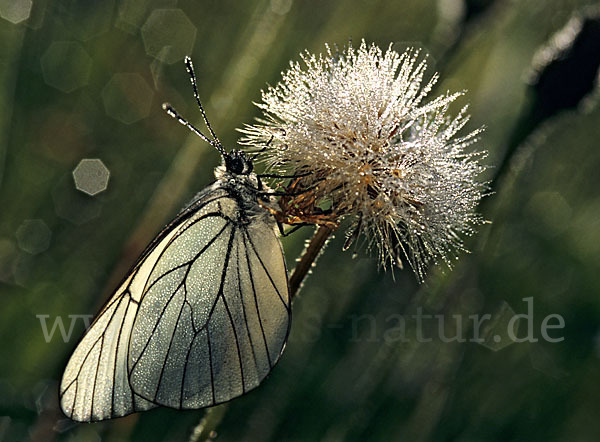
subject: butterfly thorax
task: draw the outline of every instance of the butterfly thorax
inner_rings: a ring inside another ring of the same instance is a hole
[[[275,221],[272,216],[268,208],[275,210],[280,210],[278,204],[274,198],[267,194],[272,190],[263,183],[259,183],[259,179],[255,173],[241,174],[231,173],[224,164],[215,169],[216,184],[227,192],[237,203],[239,209],[236,215],[236,221],[243,224],[247,224],[258,218],[262,221],[275,225]]]

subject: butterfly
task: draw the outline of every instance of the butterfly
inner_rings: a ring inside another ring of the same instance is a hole
[[[198,409],[222,403],[246,393],[259,385],[278,361],[284,349],[291,325],[290,299],[286,266],[277,231],[277,224],[269,208],[276,209],[276,203],[253,171],[252,158],[240,150],[226,151],[211,128],[199,98],[193,66],[190,58],[186,56],[185,63],[201,113],[212,138],[207,137],[184,119],[168,104],[162,105],[167,112],[218,150],[224,163],[215,170],[216,181],[202,191],[150,243],[81,339],[67,363],[60,385],[60,405],[64,414],[75,421],[88,422],[105,420],[161,406],[179,409]]]

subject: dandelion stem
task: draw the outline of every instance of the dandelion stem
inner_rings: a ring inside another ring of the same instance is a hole
[[[228,407],[226,403],[206,409],[204,416],[193,430],[189,440],[189,442],[205,442],[214,440],[217,436],[216,429],[224,417]]]
[[[292,299],[296,295],[314,263],[320,254],[328,239],[334,231],[331,227],[320,225],[309,243],[304,250],[298,263],[289,279],[290,298]]]

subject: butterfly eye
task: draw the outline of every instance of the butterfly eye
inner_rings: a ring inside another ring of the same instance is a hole
[[[234,154],[230,154],[225,157],[225,162],[227,170],[231,173],[236,174],[249,174],[252,169],[251,163],[241,156]]]

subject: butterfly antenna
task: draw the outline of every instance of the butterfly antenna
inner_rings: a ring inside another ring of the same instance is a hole
[[[198,105],[205,123],[209,131],[215,142],[218,147],[217,148],[221,153],[221,154],[225,155],[225,152],[220,141],[215,133],[212,128],[207,117],[199,96],[196,77],[192,61],[190,57],[186,56],[184,59],[184,61],[193,89],[194,96]]]
[[[195,127],[181,116],[169,103],[163,103],[162,108],[166,111],[168,115],[174,118],[181,124],[185,126],[202,139],[209,144],[214,147],[223,155],[225,154],[223,147],[217,142],[210,139],[202,133]]]

